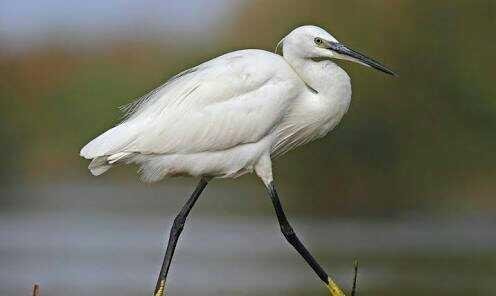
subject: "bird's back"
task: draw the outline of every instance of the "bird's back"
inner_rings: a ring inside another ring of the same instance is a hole
[[[272,132],[284,116],[292,102],[298,95],[304,86],[297,75],[281,56],[263,50],[242,50],[225,54],[181,73],[129,106],[127,118],[119,125],[109,130],[92,141],[81,150],[81,156],[94,160],[90,166],[93,173],[100,174],[117,162],[137,162],[144,163],[146,157],[158,156],[201,155],[206,158],[213,154],[260,142]],[[170,170],[180,174],[192,174],[186,169],[177,167]],[[266,141],[264,149],[270,150],[271,141]]]

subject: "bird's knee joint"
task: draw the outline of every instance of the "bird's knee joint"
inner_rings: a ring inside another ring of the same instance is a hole
[[[180,231],[184,228],[185,222],[185,218],[181,216],[177,216],[174,220],[172,228],[173,231]]]
[[[294,238],[296,236],[294,232],[294,231],[291,226],[287,225],[288,226],[284,225],[286,226],[281,226],[281,230],[284,236],[288,239]]]

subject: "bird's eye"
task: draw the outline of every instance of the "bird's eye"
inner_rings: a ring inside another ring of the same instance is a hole
[[[321,45],[323,44],[323,40],[321,38],[317,37],[314,39],[315,44],[320,46]]]

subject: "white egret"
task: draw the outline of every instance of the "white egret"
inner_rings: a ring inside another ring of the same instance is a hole
[[[271,160],[299,146],[324,136],[338,124],[348,109],[351,98],[351,84],[348,74],[330,59],[350,60],[392,75],[395,74],[379,63],[345,46],[323,29],[315,26],[303,26],[295,29],[279,42],[282,47],[283,56],[263,50],[252,49],[230,52],[178,74],[162,85],[125,107],[126,117],[121,123],[94,139],[81,150],[80,156],[92,160],[89,166],[92,175],[100,175],[116,164],[137,164],[140,168],[141,178],[147,182],[156,182],[167,176],[187,175],[201,178],[196,189],[175,219],[170,234],[165,256],[155,290],[155,295],[163,295],[168,272],[177,242],[188,214],[211,178],[237,177],[255,171],[265,185],[274,207],[283,235],[307,262],[329,289],[332,296],[343,296],[342,292],[296,236],[285,215],[274,184]]]

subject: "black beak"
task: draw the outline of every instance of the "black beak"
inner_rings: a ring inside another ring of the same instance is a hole
[[[390,70],[383,65],[359,52],[355,51],[340,43],[334,42],[328,42],[328,49],[329,49],[337,53],[342,55],[347,56],[360,63],[373,68],[390,75],[397,76],[394,72]]]

